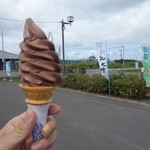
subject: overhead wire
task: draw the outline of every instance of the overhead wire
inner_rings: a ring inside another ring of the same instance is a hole
[[[10,21],[19,22],[26,22],[22,20],[13,19],[0,17],[0,20]],[[34,21],[37,23],[59,23],[61,21],[44,21],[46,22],[42,21],[44,22],[38,21]]]
[[[26,20],[21,20],[9,18],[0,17],[0,20],[8,21],[19,22],[24,23],[25,21]],[[44,23],[42,24],[46,23],[44,24],[49,23],[47,24],[54,23],[60,23],[60,21],[44,21],[46,22],[42,21],[35,21],[35,23]],[[4,43],[11,44],[18,45],[18,41],[14,42],[16,41],[10,41],[8,42],[8,41]],[[51,34],[51,36],[52,36],[52,35]]]

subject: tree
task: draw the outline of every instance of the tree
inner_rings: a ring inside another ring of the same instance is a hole
[[[92,56],[89,56],[88,60],[90,61],[88,62],[94,63],[98,62],[97,61],[95,56],[93,54]]]

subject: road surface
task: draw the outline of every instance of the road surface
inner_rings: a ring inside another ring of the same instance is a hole
[[[56,89],[54,99],[53,97],[53,102],[58,104],[62,106],[63,110],[62,114],[55,116],[58,126],[59,137],[55,145],[55,150],[150,150],[150,134],[149,130],[150,124],[150,106],[141,104],[118,100],[102,97],[92,94],[88,94],[81,92],[77,92],[65,89],[58,88],[60,89]],[[26,106],[24,100],[24,95],[23,97],[22,92],[18,87],[18,82],[0,82],[0,127],[2,127],[9,119],[18,114],[26,110]]]

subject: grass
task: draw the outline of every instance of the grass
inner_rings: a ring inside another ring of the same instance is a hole
[[[12,78],[8,77],[5,77],[5,79],[2,77],[0,77],[0,81],[7,82],[12,80],[13,81],[20,81],[20,77],[16,76],[17,77],[10,77]]]
[[[18,70],[11,70],[11,72],[18,72]]]

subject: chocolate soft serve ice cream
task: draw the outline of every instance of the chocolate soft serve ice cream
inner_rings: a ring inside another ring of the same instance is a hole
[[[55,52],[55,48],[53,43],[47,39],[47,38],[44,32],[34,23],[32,19],[31,20],[30,18],[26,20],[24,28],[24,41],[20,43],[21,53],[19,54],[19,58],[21,61],[19,67],[20,67],[21,83],[22,86],[38,87],[45,86],[55,86],[59,85],[62,81],[62,79],[60,75],[60,68],[58,64],[59,63],[59,59],[57,53]]]

